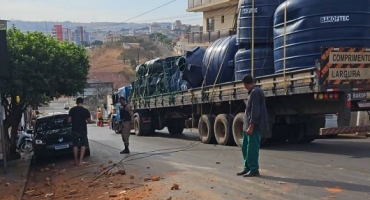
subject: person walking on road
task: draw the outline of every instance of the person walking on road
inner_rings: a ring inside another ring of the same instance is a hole
[[[86,148],[88,146],[87,127],[87,123],[95,123],[91,120],[91,116],[90,113],[87,109],[83,107],[83,102],[84,102],[83,98],[79,97],[76,101],[77,106],[73,107],[69,112],[68,121],[70,123],[72,123],[72,130],[74,137],[73,142],[74,164],[77,165],[82,165],[87,163],[83,161],[83,160]],[[80,157],[78,160],[78,146],[80,142],[81,149],[80,153]]]
[[[249,75],[244,75],[242,82],[244,83],[244,87],[248,90],[249,97],[246,103],[246,108],[245,112],[246,116],[246,121],[244,122],[243,133],[242,152],[244,160],[244,168],[242,172],[237,173],[238,176],[251,177],[260,176],[258,158],[259,160],[259,153],[261,137],[262,136],[267,138],[269,133],[268,116],[265,101],[265,97],[263,91],[259,87],[255,86],[253,77]]]
[[[129,140],[131,128],[131,123],[133,119],[133,114],[130,105],[126,103],[126,99],[123,97],[121,97],[119,98],[120,102],[120,108],[119,112],[121,121],[121,134],[124,145],[124,150],[121,151],[120,154],[126,154],[130,153],[129,146]]]

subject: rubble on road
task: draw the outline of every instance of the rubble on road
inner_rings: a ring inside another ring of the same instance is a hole
[[[171,188],[171,190],[179,190],[179,184],[178,183],[174,183]]]

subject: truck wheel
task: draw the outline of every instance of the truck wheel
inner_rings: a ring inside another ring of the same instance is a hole
[[[312,141],[316,140],[317,136],[315,135],[305,135],[300,142],[300,143],[304,144],[314,142]]]
[[[243,125],[245,121],[245,114],[243,113],[238,113],[235,117],[232,126],[232,131],[234,140],[236,144],[237,144],[240,148],[242,144],[243,134]]]
[[[85,157],[89,157],[91,154],[90,149],[89,148],[85,150],[85,154],[84,155]]]
[[[234,142],[233,138],[232,129],[232,125],[234,118],[232,115],[222,114],[220,114],[216,117],[214,125],[214,130],[215,138],[218,144],[223,145],[230,145]]]
[[[139,136],[143,136],[146,135],[146,131],[143,130],[143,124],[140,118],[140,115],[139,114],[135,114],[134,123],[134,125],[135,135]]]
[[[303,138],[305,134],[305,126],[302,124],[297,124],[293,125],[288,125],[286,138],[289,143],[295,144],[300,143]],[[293,127],[289,127],[291,126]]]
[[[121,134],[120,125],[118,121],[117,122],[116,118],[113,118],[112,123],[112,130],[113,128],[116,134]]]
[[[214,130],[213,132],[214,125],[214,121],[215,119],[213,115],[202,115],[199,121],[198,127],[199,135],[201,142],[207,144],[214,143],[215,141]]]
[[[181,119],[176,119],[174,120],[170,120],[168,124],[167,125],[167,126],[169,133],[174,135],[175,134],[182,134],[184,129],[185,123],[185,121]]]

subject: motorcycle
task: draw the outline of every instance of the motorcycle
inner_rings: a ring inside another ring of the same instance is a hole
[[[33,150],[32,141],[33,135],[33,131],[31,130],[26,130],[26,129],[22,127],[17,137],[17,146],[18,150],[24,153],[31,153]]]

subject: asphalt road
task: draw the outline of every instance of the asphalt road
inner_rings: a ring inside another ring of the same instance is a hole
[[[127,172],[134,171],[140,178],[154,174],[162,177],[160,183],[147,183],[151,194],[143,199],[166,199],[170,196],[174,199],[204,199],[208,200],[259,199],[354,199],[358,200],[370,199],[370,139],[321,139],[309,144],[299,145],[283,144],[267,145],[260,151],[260,166],[261,177],[248,178],[238,177],[234,174],[242,170],[242,158],[240,149],[236,147],[230,147],[202,144],[198,142],[197,129],[187,130],[183,135],[171,136],[165,131],[158,131],[155,135],[142,137],[130,136],[130,143],[131,154],[124,162]],[[124,147],[119,135],[105,127],[90,126],[89,131],[89,137],[92,154],[90,160],[109,160],[118,161],[125,157],[118,152]],[[173,183],[179,183],[180,190],[174,191],[170,189]]]

